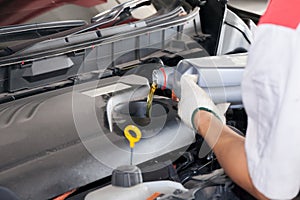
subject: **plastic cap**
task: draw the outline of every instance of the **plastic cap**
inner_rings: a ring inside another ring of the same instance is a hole
[[[113,186],[124,187],[131,187],[139,184],[143,182],[142,178],[142,174],[140,169],[136,166],[131,165],[127,165],[125,166],[121,166],[116,169],[112,172],[112,184]]]

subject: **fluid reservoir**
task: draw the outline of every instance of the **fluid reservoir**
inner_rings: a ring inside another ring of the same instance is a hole
[[[161,194],[171,194],[176,191],[176,192],[180,191],[184,192],[189,191],[183,187],[180,183],[169,181],[159,181],[142,183],[142,177],[140,169],[138,167],[129,165],[130,166],[123,166],[119,167],[113,171],[112,176],[112,185],[110,185],[90,193],[85,197],[85,200],[97,200],[101,199],[110,200],[137,200],[146,199],[154,195]]]

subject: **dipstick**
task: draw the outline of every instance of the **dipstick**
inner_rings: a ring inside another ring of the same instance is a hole
[[[124,130],[124,134],[128,141],[129,141],[131,150],[130,163],[131,166],[133,162],[133,150],[135,146],[136,143],[139,142],[142,136],[142,134],[139,128],[133,125],[128,125]],[[133,132],[136,135],[132,135]]]

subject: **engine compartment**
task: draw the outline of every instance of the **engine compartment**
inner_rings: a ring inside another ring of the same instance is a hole
[[[170,188],[153,199],[254,199],[233,183],[223,172],[211,150],[201,137],[183,124],[177,114],[177,101],[171,89],[156,89],[151,119],[144,117],[146,97],[152,80],[152,72],[162,67],[176,67],[182,60],[187,65],[194,65],[189,59],[214,56],[228,55],[246,52],[251,38],[251,30],[239,17],[228,9],[225,1],[209,1],[194,5],[195,1],[167,1],[156,0],[151,2],[159,12],[143,22],[125,23],[116,30],[112,27],[89,31],[76,35],[69,35],[36,43],[11,55],[0,54],[0,158],[0,185],[10,189],[22,199],[59,199],[74,200],[85,199],[91,193],[110,187],[112,171],[120,166],[129,164],[131,153],[128,142],[122,132],[127,125],[134,124],[140,128],[143,134],[141,140],[134,149],[133,164],[139,167],[142,173],[143,183],[156,189],[161,186],[159,181],[176,185],[174,189]],[[227,124],[241,134],[245,133],[247,126],[247,117],[239,98],[226,112]],[[236,27],[230,26],[222,21],[237,23]],[[145,23],[150,23],[144,30]],[[133,194],[140,191],[133,189]],[[240,68],[245,66],[243,61]],[[169,19],[177,19],[170,22]]]
[[[140,92],[141,85],[145,84],[145,79],[141,76],[128,74],[118,78],[114,77],[101,80],[94,83],[79,84],[78,87],[70,87],[41,94],[1,105],[1,133],[3,138],[5,136],[11,140],[1,140],[1,158],[6,161],[1,163],[1,182],[10,188],[14,188],[18,194],[29,197],[33,194],[42,198],[46,198],[45,188],[51,188],[51,194],[60,193],[75,188],[77,190],[67,199],[80,199],[89,192],[109,183],[112,170],[124,164],[129,164],[130,150],[122,130],[126,124],[138,124],[145,135],[134,150],[134,163],[140,167],[143,173],[144,182],[151,181],[165,180],[178,181],[190,189],[201,184],[194,180],[194,176],[211,173],[220,167],[208,147],[204,147],[203,139],[198,136],[191,130],[181,123],[177,115],[177,102],[167,97],[172,92],[167,90],[158,90],[154,99],[153,118],[150,123],[141,121],[138,117],[143,115],[146,99],[129,101],[129,108],[127,112],[124,102],[115,107],[116,114],[113,114],[114,128],[110,133],[106,112],[107,101],[114,96],[122,95],[127,92]],[[227,110],[227,123],[242,130],[246,130],[246,115],[243,108],[235,108]],[[127,80],[132,82],[131,88],[112,93],[107,93],[94,97],[88,96],[86,92],[92,90],[96,90],[95,84],[103,88],[109,85],[115,85],[116,82],[129,84]],[[217,185],[220,189],[229,190],[223,184]],[[36,182],[44,183],[32,188],[32,183]],[[49,180],[49,173],[55,173]],[[204,154],[199,154],[200,149],[204,150]],[[145,87],[144,91],[148,92],[149,87]]]

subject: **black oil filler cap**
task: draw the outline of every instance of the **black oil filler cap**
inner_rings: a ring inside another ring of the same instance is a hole
[[[143,182],[142,178],[142,174],[140,169],[136,166],[132,165],[124,165],[126,166],[121,166],[112,171],[112,184],[113,186],[122,187],[131,187],[139,184]]]

